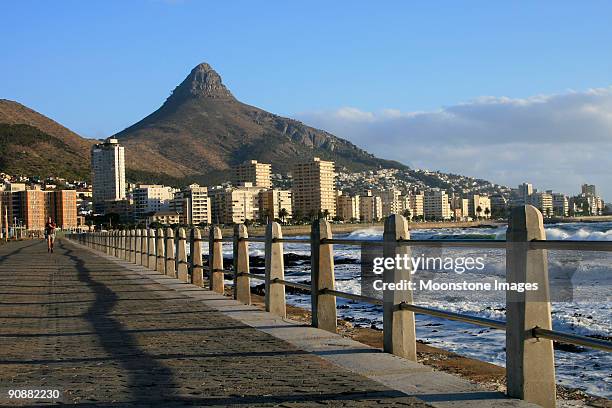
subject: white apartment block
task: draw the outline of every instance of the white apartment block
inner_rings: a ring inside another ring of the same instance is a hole
[[[337,195],[336,212],[338,213],[335,215],[345,221],[349,221],[353,220],[358,221],[360,220],[360,196],[352,196],[344,195],[340,190]]]
[[[265,190],[260,190],[258,194],[260,215],[263,221],[278,219],[285,221],[292,218],[292,193],[290,190],[269,189]]]
[[[549,217],[553,215],[553,195],[549,193],[538,192],[538,193],[533,194],[531,199],[532,205],[539,209],[544,217]]]
[[[456,219],[467,219],[469,216],[469,208],[470,208],[468,199],[457,196],[450,198],[451,208],[452,209]]]
[[[424,215],[426,219],[445,220],[450,220],[452,215],[448,196],[445,191],[437,189],[425,191],[424,198]]]
[[[334,162],[320,160],[320,158],[316,157],[309,161],[296,164],[292,169],[293,183],[292,191],[293,195],[293,213],[309,217],[317,217],[319,213],[323,213],[327,212],[329,217],[334,217],[336,213],[335,171]]]
[[[411,215],[411,218],[420,217],[424,216],[424,194],[410,194],[404,197],[407,199],[408,209]]]
[[[393,214],[401,214],[403,208],[400,197],[401,197],[401,191],[393,188],[385,190],[379,190],[374,193],[381,198],[382,206],[382,211],[383,217],[387,217]]]
[[[260,219],[259,204],[259,193],[261,188],[252,186],[251,183],[244,183],[244,186],[236,188],[222,188],[212,189],[208,192],[211,198],[212,212],[211,217],[214,224],[236,224],[243,223],[247,220],[253,221]]]
[[[174,199],[174,195],[177,190],[171,187],[160,185],[139,185],[132,191],[134,206],[134,217],[138,220],[144,220],[149,215],[159,212],[167,212],[170,208],[170,202]]]
[[[179,213],[181,217],[181,223],[188,225],[211,224],[211,201],[208,195],[208,188],[195,184],[191,184],[180,191],[176,192],[173,199],[170,203],[170,210]]]
[[[491,201],[489,197],[481,195],[475,194],[468,199],[468,208],[469,216],[474,219],[483,218],[491,218]]]
[[[250,183],[254,186],[265,188],[272,188],[271,173],[271,164],[260,163],[256,160],[251,160],[233,168],[233,181],[234,185],[238,186],[245,183]]]
[[[377,222],[382,219],[382,202],[381,198],[377,196],[373,196],[369,190],[365,195],[359,197],[359,218],[360,222],[369,223]]]
[[[553,213],[556,216],[567,216],[569,213],[569,201],[568,197],[564,194],[560,193],[554,193],[551,191],[547,192],[552,195],[552,199]]]
[[[94,211],[99,212],[104,211],[104,206],[106,201],[114,201],[126,199],[125,160],[125,148],[119,145],[117,139],[109,138],[105,142],[94,145],[91,150],[92,182]]]

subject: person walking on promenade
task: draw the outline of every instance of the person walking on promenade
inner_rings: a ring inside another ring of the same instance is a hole
[[[47,242],[48,252],[52,253],[54,248],[55,234],[56,225],[53,221],[51,217],[48,217],[48,219],[45,225],[45,237]]]

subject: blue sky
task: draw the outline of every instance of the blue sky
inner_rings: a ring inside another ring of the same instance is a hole
[[[155,110],[196,63],[207,61],[218,71],[236,98],[278,114],[300,118],[317,126],[324,126],[387,157],[366,137],[354,136],[342,123],[330,122],[346,107],[379,119],[389,113],[438,112],[488,96],[519,101],[539,95],[554,95],[610,88],[612,68],[612,2],[600,1],[578,2],[565,1],[511,2],[474,1],[420,2],[273,2],[214,2],[180,0],[172,1],[23,1],[0,4],[0,97],[15,100],[33,108],[87,137],[105,137],[126,127]],[[425,160],[408,157],[404,162],[487,177],[468,168],[470,160],[450,167],[432,157]],[[498,174],[499,182],[515,183],[513,176]],[[605,174],[593,178],[605,182]]]

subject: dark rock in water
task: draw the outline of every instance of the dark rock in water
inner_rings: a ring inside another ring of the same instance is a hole
[[[561,343],[559,342],[554,341],[553,344],[554,349],[573,353],[582,353],[588,351],[584,347],[572,344]]]

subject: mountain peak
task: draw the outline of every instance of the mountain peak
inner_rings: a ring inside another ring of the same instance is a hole
[[[173,99],[200,98],[235,99],[230,91],[223,85],[221,77],[209,64],[204,62],[197,65],[174,91],[169,99]]]

